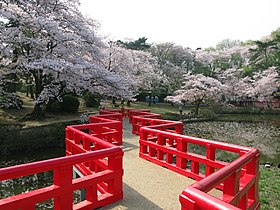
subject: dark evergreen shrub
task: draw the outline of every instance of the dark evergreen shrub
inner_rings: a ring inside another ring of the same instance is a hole
[[[70,95],[66,95],[62,97],[61,107],[61,111],[63,112],[72,113],[76,113],[78,110],[80,102],[79,101],[77,97]]]
[[[86,92],[88,93],[84,94],[83,98],[85,102],[87,108],[88,107],[94,107],[98,108],[100,105],[101,98],[100,94],[96,93],[94,94],[90,92]]]
[[[78,98],[74,96],[70,95],[66,95],[62,97],[62,101],[60,102],[56,100],[55,101],[51,101],[47,104],[46,109],[46,111],[56,113],[66,112],[67,113],[75,113],[78,111],[79,105],[80,104]]]

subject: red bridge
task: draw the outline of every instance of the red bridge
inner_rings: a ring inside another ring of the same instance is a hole
[[[68,126],[66,130],[66,156],[58,158],[0,169],[0,181],[1,181],[48,171],[53,171],[53,184],[50,186],[1,199],[0,204],[0,210],[21,209],[35,209],[37,203],[51,199],[53,200],[55,210],[61,209],[65,210],[76,209],[93,209],[111,204],[123,198],[123,157],[124,153],[121,147],[122,143],[122,118],[127,116],[132,124],[132,133],[140,135],[139,157],[178,173],[196,180],[197,182],[185,188],[179,197],[182,210],[191,209],[195,210],[206,209],[260,209],[258,189],[260,152],[256,149],[197,138],[183,135],[183,122],[162,120],[160,115],[151,113],[147,110],[101,110],[99,116],[90,116],[89,124]],[[217,159],[217,153],[222,151],[237,154],[237,158],[230,163]],[[72,193],[77,190],[85,192],[81,203],[73,204]],[[218,198],[209,194],[212,189],[220,189],[222,195]],[[191,149],[195,147],[204,148],[204,154],[197,154]]]

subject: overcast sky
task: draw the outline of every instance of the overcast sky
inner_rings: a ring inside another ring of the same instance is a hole
[[[144,36],[148,38],[148,43],[173,42],[180,45],[193,48],[202,47],[202,48],[214,46],[220,41],[224,39],[238,39],[243,41],[260,39],[262,37],[268,35],[274,30],[280,27],[280,0],[81,0],[81,10],[86,14],[90,16],[101,24],[100,33],[103,35],[108,35],[112,41],[119,39],[123,40],[130,39],[134,40]]]

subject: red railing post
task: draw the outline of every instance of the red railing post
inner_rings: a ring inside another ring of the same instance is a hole
[[[80,135],[78,133],[74,132],[74,140],[75,144],[79,145],[80,143]]]
[[[119,122],[117,126],[116,127],[118,128],[116,128],[118,132],[117,135],[117,140],[118,144],[116,145],[122,145],[123,141],[122,143],[123,129],[122,122]]]
[[[94,185],[92,185],[86,188],[86,200],[90,202],[95,203],[97,202],[97,187],[95,183]]]
[[[199,174],[200,172],[200,168],[199,163],[193,160],[191,163],[191,172],[195,174]]]
[[[198,210],[200,209],[196,208],[196,206],[195,202],[186,196],[182,194],[179,196],[179,200],[181,204],[181,210]]]
[[[165,145],[165,139],[162,135],[158,134],[157,140],[157,144],[162,146]],[[162,150],[158,150],[157,155],[157,159],[159,160],[163,160],[164,156],[164,152]]]
[[[210,145],[212,144],[207,144],[206,147],[206,158],[210,160],[213,160],[214,162],[215,158],[215,154],[216,150],[215,148]],[[215,169],[215,168],[209,165],[206,165],[206,176],[210,175],[210,174],[214,173]]]
[[[89,142],[86,138],[82,137],[83,145],[83,149],[88,150],[86,151],[90,151],[90,140]]]
[[[230,198],[231,198],[230,201],[239,191],[240,182],[239,184],[240,179],[241,171],[239,168],[239,170],[235,172],[228,178],[224,181],[223,194],[223,195],[226,201],[227,200]],[[236,203],[231,203],[237,206],[238,203],[234,202]]]
[[[72,182],[72,166],[70,165],[66,165],[68,166],[62,166],[54,170],[54,179],[53,181],[54,185],[58,186],[61,188],[61,192],[60,196],[54,198],[54,204],[55,210],[63,210],[67,209],[68,210],[73,209],[72,198],[72,192],[69,191],[69,187],[71,186]],[[64,192],[64,188],[68,190],[66,190]]]
[[[147,146],[141,143],[141,141],[147,141],[147,132],[146,134],[143,130],[142,133],[140,128],[140,144],[139,154],[147,154],[147,150],[148,152],[147,147]]]
[[[123,198],[123,188],[122,184],[123,168],[123,153],[122,151],[108,158],[108,169],[114,171],[114,178],[109,181],[108,184],[108,192],[113,194],[114,195],[116,200],[119,200]]]
[[[177,138],[177,150],[181,152],[187,152],[187,143],[182,140],[184,139],[180,138]],[[186,159],[183,158],[179,156],[177,157],[176,158],[176,166],[182,169],[186,169]]]
[[[255,180],[251,188],[249,189],[248,194],[248,199],[255,203],[259,203],[259,178],[260,174],[259,169],[260,153],[261,152],[257,151],[257,155],[255,156],[251,162],[249,162],[246,168],[246,172],[249,174],[254,175],[255,179]]]
[[[181,134],[183,134],[183,130],[184,124],[181,122],[180,124],[176,126],[176,133]]]

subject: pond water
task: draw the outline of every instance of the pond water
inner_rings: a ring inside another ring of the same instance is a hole
[[[275,121],[246,121],[246,118],[243,116],[242,120],[234,121],[217,121],[203,122],[187,123],[185,126],[185,134],[202,138],[214,140],[246,146],[258,148],[262,152],[261,161],[262,163],[266,162],[270,162],[276,164],[280,164],[280,124]],[[277,120],[280,122],[280,119]]]

